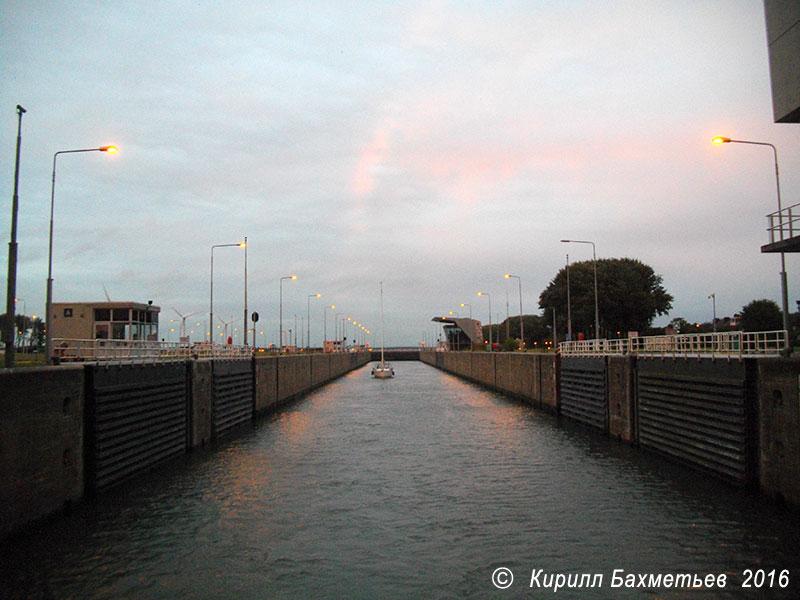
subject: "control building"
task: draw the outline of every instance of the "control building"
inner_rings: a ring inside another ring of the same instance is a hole
[[[150,302],[146,304],[133,302],[67,302],[69,303],[52,303],[52,313],[49,317],[47,324],[52,339],[58,338],[87,340],[92,339],[132,340],[158,340],[158,325],[160,308]]]
[[[462,350],[482,349],[484,345],[481,322],[470,318],[434,317],[432,321],[442,325],[446,339],[446,348],[453,351]]]

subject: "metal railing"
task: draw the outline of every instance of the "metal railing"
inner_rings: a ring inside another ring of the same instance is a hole
[[[602,339],[560,342],[559,352],[562,356],[581,357],[619,355],[627,354],[650,357],[681,357],[698,356],[732,358],[739,358],[761,356],[780,356],[786,348],[787,332],[783,330],[766,332],[747,332],[735,331],[731,332],[634,337],[623,339]]]
[[[769,225],[768,229],[770,238],[770,243],[774,243],[792,238],[796,236],[800,236],[800,203],[798,203],[767,215]]]
[[[250,346],[227,345],[204,342],[189,343],[134,340],[78,339],[54,338],[52,344],[54,361],[63,362],[90,362],[107,363],[111,362],[132,363],[145,363],[188,359],[193,358],[251,358],[254,349]]]

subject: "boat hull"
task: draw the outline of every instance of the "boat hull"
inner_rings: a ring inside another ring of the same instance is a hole
[[[394,375],[394,371],[392,367],[387,365],[385,366],[379,366],[381,365],[373,367],[372,372],[372,376],[376,378],[392,378]]]

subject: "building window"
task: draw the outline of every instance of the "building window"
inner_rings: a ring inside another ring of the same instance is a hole
[[[106,322],[111,321],[111,310],[106,308],[105,309],[101,308],[96,308],[98,309],[94,309],[94,322]]]
[[[129,322],[129,309],[125,308],[113,308],[113,321],[118,322]]]
[[[63,316],[66,318],[71,318],[73,315],[73,309],[71,308],[64,308],[63,312]]]

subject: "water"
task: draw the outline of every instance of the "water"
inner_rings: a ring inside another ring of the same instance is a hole
[[[102,496],[0,548],[0,595],[18,598],[537,598],[800,598],[800,517],[760,498],[654,457],[462,381],[420,363],[395,363],[395,380],[372,380],[367,367],[352,373],[207,451],[197,452]],[[695,573],[728,574],[726,589],[610,588],[614,568],[640,574]],[[529,587],[533,571],[549,574],[602,573],[602,587],[554,591]],[[773,588],[741,589],[747,569],[778,570]],[[514,574],[512,587],[501,591],[492,586],[492,573],[502,566]],[[790,588],[778,588],[778,573],[789,570]]]

